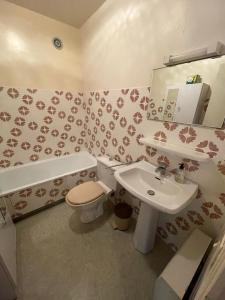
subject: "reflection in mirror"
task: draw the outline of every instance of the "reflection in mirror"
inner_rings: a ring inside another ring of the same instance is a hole
[[[151,98],[149,102],[148,113],[148,119],[198,125],[221,128],[224,124],[225,110],[225,56],[217,58],[202,60],[154,70],[153,75],[153,79],[151,93]]]

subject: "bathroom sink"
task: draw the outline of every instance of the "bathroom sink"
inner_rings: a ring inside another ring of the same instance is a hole
[[[158,173],[155,172],[156,167],[145,161],[140,161],[140,162],[132,164],[128,166],[121,168],[114,173],[116,179],[125,189],[138,198],[148,204],[152,206],[160,211],[165,212],[171,214],[176,214],[189,205],[196,195],[198,187],[195,183],[185,180],[185,183],[181,184],[175,181],[173,174],[169,173],[164,177],[160,177]]]
[[[137,250],[145,254],[149,252],[154,246],[155,237],[159,214],[160,211],[170,214],[176,214],[190,204],[197,194],[198,186],[194,183],[185,179],[183,184],[176,182],[173,174],[168,172],[163,178],[157,173],[155,171],[156,167],[145,161],[139,161],[141,162],[134,163],[128,166],[123,167],[115,171],[114,175],[117,181],[129,192],[136,197],[141,200],[140,211],[138,217],[133,240],[134,240],[134,245]]]

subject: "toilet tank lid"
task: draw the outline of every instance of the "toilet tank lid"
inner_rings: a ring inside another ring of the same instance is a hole
[[[120,162],[114,159],[109,158],[111,157],[105,156],[99,156],[98,158],[97,156],[97,161],[101,162],[103,164],[108,167],[109,167],[119,164]]]

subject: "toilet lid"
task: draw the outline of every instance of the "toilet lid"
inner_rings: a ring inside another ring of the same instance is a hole
[[[66,197],[69,202],[73,205],[79,205],[86,204],[94,200],[104,194],[105,192],[101,185],[96,182],[92,181],[88,181],[88,182],[83,183],[71,189],[68,193]]]

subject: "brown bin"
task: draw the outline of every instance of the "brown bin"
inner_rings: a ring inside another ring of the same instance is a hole
[[[116,205],[114,209],[114,229],[122,230],[123,231],[128,229],[129,228],[132,212],[132,207],[126,203],[120,203]]]

